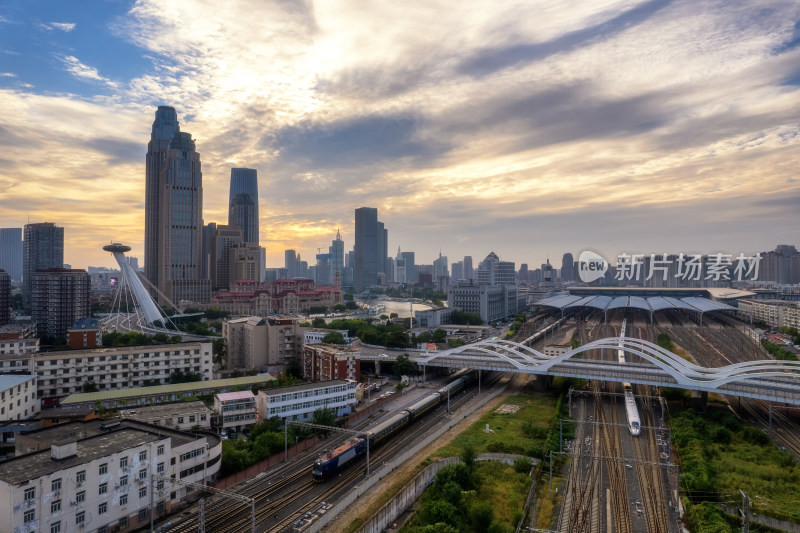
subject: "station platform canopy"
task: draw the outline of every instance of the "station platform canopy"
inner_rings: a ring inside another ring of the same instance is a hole
[[[652,321],[652,314],[657,311],[678,309],[699,313],[702,317],[703,313],[715,311],[736,311],[737,308],[723,303],[699,296],[690,296],[679,298],[668,296],[655,296],[647,297],[626,295],[613,297],[605,295],[589,296],[565,295],[559,295],[537,301],[532,305],[559,309],[563,312],[570,308],[583,307],[588,307],[604,311],[607,317],[608,311],[624,308],[640,309],[649,313]]]

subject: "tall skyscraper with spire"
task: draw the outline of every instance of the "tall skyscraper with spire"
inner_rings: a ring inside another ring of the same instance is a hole
[[[336,237],[332,242],[329,248],[329,253],[331,256],[331,265],[330,263],[331,272],[330,279],[335,281],[337,273],[340,277],[343,277],[344,267],[344,243],[341,237],[338,227]]]
[[[175,110],[171,107],[159,106],[153,126],[146,161],[145,244],[145,274],[160,292],[177,305],[182,299],[194,302],[207,302],[210,298],[210,280],[202,275],[202,175],[200,157],[190,133],[180,132]]]
[[[257,174],[256,169],[242,168],[231,168],[228,226],[238,226],[242,229],[243,243],[259,245],[259,216]]]

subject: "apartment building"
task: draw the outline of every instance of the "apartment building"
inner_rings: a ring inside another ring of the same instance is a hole
[[[262,421],[277,416],[285,420],[308,421],[312,419],[314,411],[321,408],[328,408],[333,410],[337,416],[344,416],[351,413],[353,406],[357,404],[356,393],[357,382],[353,381],[341,380],[319,382],[275,389],[260,390],[258,394],[258,420]]]

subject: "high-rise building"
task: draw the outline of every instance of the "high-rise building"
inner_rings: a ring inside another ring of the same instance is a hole
[[[332,285],[333,281],[331,277],[332,267],[331,269],[332,257],[330,253],[321,253],[316,255],[316,265],[314,271],[314,280],[317,285]]]
[[[329,248],[329,253],[331,257],[330,262],[330,278],[332,282],[336,279],[336,274],[338,271],[340,279],[344,276],[344,243],[341,237],[340,232],[337,228],[336,238],[332,242]]]
[[[474,273],[472,256],[465,256],[463,260],[464,270],[464,276],[463,276],[465,280],[472,280],[475,278]]]
[[[215,259],[212,253],[213,240],[217,229],[217,223],[211,222],[203,226],[201,260],[201,277],[211,279],[212,264],[215,260]],[[213,278],[212,280],[212,287],[213,285]]]
[[[10,277],[8,273],[1,269],[0,270],[0,326],[8,324],[10,321]]]
[[[285,267],[289,279],[293,278],[298,277],[298,258],[297,254],[295,250],[289,249],[291,250],[285,250]]]
[[[204,303],[210,300],[210,279],[202,277],[203,264],[202,257],[203,230],[202,213],[202,174],[200,156],[189,133],[180,132],[174,107],[159,106],[153,126],[146,161],[145,244],[145,274],[160,292],[176,304],[183,300]]]
[[[259,220],[257,174],[256,169],[242,168],[231,168],[228,225],[236,225],[242,229],[244,243],[259,244]]]
[[[465,279],[463,273],[464,268],[463,261],[460,261],[452,263],[451,268],[451,283],[459,281]]]
[[[237,281],[230,278],[230,249],[242,243],[242,231],[238,226],[222,225],[217,225],[215,234],[212,239],[212,259],[210,276],[213,290],[228,290],[231,281]]]
[[[32,275],[38,270],[54,268],[62,268],[64,264],[64,228],[56,226],[52,223],[43,223],[27,224],[24,228],[23,257],[23,302],[26,310],[31,310],[31,291]]]
[[[411,251],[400,252],[405,264],[405,270],[406,282],[410,284],[419,282],[419,275],[417,266],[415,262],[415,252]]]
[[[382,222],[378,221],[377,208],[364,207],[355,209],[354,274],[353,286],[355,291],[361,292],[370,286],[379,283],[379,274],[386,275],[386,259],[388,255],[388,233]]]
[[[575,279],[574,272],[574,262],[573,257],[571,253],[568,252],[563,254],[562,258],[561,275],[561,279],[565,281],[572,281]]]
[[[261,255],[262,248],[254,243],[238,243],[231,246],[227,249],[228,263],[228,273],[229,285],[237,281],[247,280],[259,282],[261,277],[262,270]]]
[[[45,335],[65,340],[67,329],[77,321],[90,316],[91,277],[85,270],[56,268],[50,269],[41,269],[33,273],[31,277],[31,315],[33,320],[37,325],[37,331],[40,336]]]
[[[23,275],[23,255],[22,228],[0,228],[0,269],[5,270],[9,275],[11,280],[18,281],[22,279]]]

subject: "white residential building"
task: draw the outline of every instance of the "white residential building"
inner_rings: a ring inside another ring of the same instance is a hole
[[[800,302],[780,300],[769,300],[749,299],[749,300],[738,300],[738,310],[747,318],[752,317],[753,321],[763,322],[773,328],[788,327],[800,328]]]
[[[306,330],[304,334],[304,345],[314,344],[318,344],[322,343],[322,339],[332,332],[337,332],[341,333],[344,339],[348,344],[352,340],[350,339],[348,330]]]
[[[4,368],[21,368],[23,363],[28,365],[28,371],[38,376],[38,398],[59,398],[84,391],[84,385],[91,383],[100,391],[168,384],[171,376],[175,372],[199,374],[203,381],[211,380],[213,371],[212,344],[204,342],[187,343],[47,352],[23,355],[0,355],[0,364]]]
[[[32,450],[0,464],[0,527],[0,531],[19,533],[47,532],[56,533],[89,531],[101,533],[123,532],[144,527],[149,523],[151,503],[157,517],[164,515],[188,493],[185,487],[153,478],[157,476],[201,483],[219,471],[221,452],[221,440],[212,434],[192,434],[129,421],[111,423],[95,420],[58,425],[22,435],[17,439],[17,448],[23,447]]]
[[[36,375],[10,375],[0,375],[0,421],[25,420],[33,418],[40,410],[41,403],[37,396]]]
[[[216,394],[215,397],[214,409],[222,418],[222,429],[232,429],[239,431],[256,423],[257,416],[256,399],[255,395],[249,390]]]
[[[325,408],[332,409],[337,416],[344,416],[350,413],[357,402],[356,395],[356,381],[335,380],[273,389],[260,390],[258,396],[258,421],[266,420],[274,416],[289,420],[310,421],[316,409]]]

